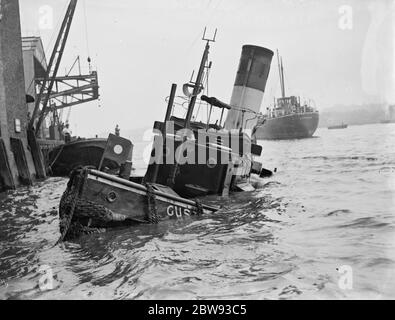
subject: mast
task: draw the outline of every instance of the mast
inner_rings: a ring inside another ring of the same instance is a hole
[[[282,57],[280,61],[280,57],[278,49],[277,50],[277,54],[278,66],[280,81],[282,96],[282,98],[285,98],[285,92],[284,77],[283,68],[282,59]]]
[[[284,74],[283,61],[281,57],[281,67],[282,83],[282,95],[284,99],[285,97],[285,87]]]
[[[206,46],[204,51],[196,81],[193,86],[193,91],[191,99],[189,103],[188,108],[187,115],[186,115],[184,127],[189,128],[190,127],[190,123],[193,113],[197,98],[197,97],[201,90],[202,86],[202,82],[204,75],[204,73],[208,59],[209,52],[210,46],[210,42],[215,42],[215,41],[217,30],[215,31],[214,38],[212,39],[207,39],[205,38],[206,32],[206,27],[204,32],[203,39],[205,41],[207,41]]]

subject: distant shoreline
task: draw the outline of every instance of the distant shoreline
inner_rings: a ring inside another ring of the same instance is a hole
[[[336,125],[343,123],[350,125],[380,124],[382,120],[388,119],[387,108],[389,107],[385,104],[377,103],[376,104],[354,105],[350,105],[346,106],[340,105],[335,106],[332,108],[320,112],[320,117],[319,128],[331,126]]]

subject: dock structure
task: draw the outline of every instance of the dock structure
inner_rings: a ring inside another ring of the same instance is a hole
[[[25,90],[26,94],[33,98],[27,105],[28,118],[30,119],[34,111],[35,103],[38,99],[37,88],[37,79],[45,78],[48,68],[45,52],[41,37],[31,36],[22,38],[22,44],[23,60],[25,84]],[[48,126],[46,121],[43,121],[39,129],[38,139],[35,139],[32,133],[30,137],[31,150],[35,164],[37,176],[40,178],[45,178],[46,172],[44,165],[46,159],[50,151],[57,146],[64,143],[64,139],[61,136],[61,129],[58,124],[53,122]],[[38,118],[35,122],[36,125]]]
[[[26,94],[27,94],[34,98],[34,101],[28,103],[28,113],[29,117],[33,114],[36,98],[37,100],[36,83],[36,79],[45,77],[47,70],[47,61],[42,41],[40,37],[30,36],[32,37],[23,37],[22,40],[23,62],[24,67],[25,87]],[[40,137],[47,138],[49,135],[49,130],[46,125],[46,122],[44,122],[41,128]]]
[[[36,173],[32,155],[29,150],[27,137],[28,113],[25,86],[25,80],[22,49],[19,5],[19,1],[15,0],[1,0],[0,3],[0,192],[9,189],[13,189],[21,185],[31,185],[35,179]]]
[[[77,4],[77,0],[70,0],[61,28],[58,34],[55,46],[48,62],[46,58],[45,51],[40,37],[21,37],[20,17],[18,0],[0,0],[0,192],[9,189],[13,189],[21,185],[31,185],[35,179],[46,179],[48,171],[48,155],[56,147],[65,143],[62,132],[64,124],[61,118],[63,109],[78,105],[99,99],[99,88],[97,72],[92,70],[90,66],[91,60],[88,56],[89,68],[89,74],[81,74],[80,61],[79,56],[66,76],[58,75],[58,71],[65,48],[68,36]],[[79,74],[70,74],[76,64],[79,68]]]

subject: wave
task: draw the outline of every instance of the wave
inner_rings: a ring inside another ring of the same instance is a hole
[[[355,228],[384,228],[393,225],[390,223],[383,222],[373,217],[364,217],[362,218],[355,219],[349,223],[339,226],[339,228],[350,228],[348,227]]]
[[[335,210],[330,212],[326,214],[324,215],[326,216],[332,216],[344,214],[350,214],[351,212],[350,210],[346,209],[342,209],[338,210]]]
[[[304,160],[336,160],[340,161],[349,160],[355,160],[374,161],[378,161],[379,159],[375,157],[363,156],[307,156],[302,158]]]
[[[375,267],[379,265],[391,266],[392,268],[395,264],[395,261],[389,258],[383,257],[377,257],[379,258],[375,258],[368,261],[365,266],[368,267]]]

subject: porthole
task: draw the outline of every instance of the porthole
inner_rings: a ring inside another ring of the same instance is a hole
[[[114,149],[114,153],[118,155],[122,154],[123,150],[123,147],[120,145],[115,145],[113,151]]]
[[[112,191],[108,193],[106,197],[107,201],[110,203],[114,203],[118,198],[118,196],[116,192]]]

